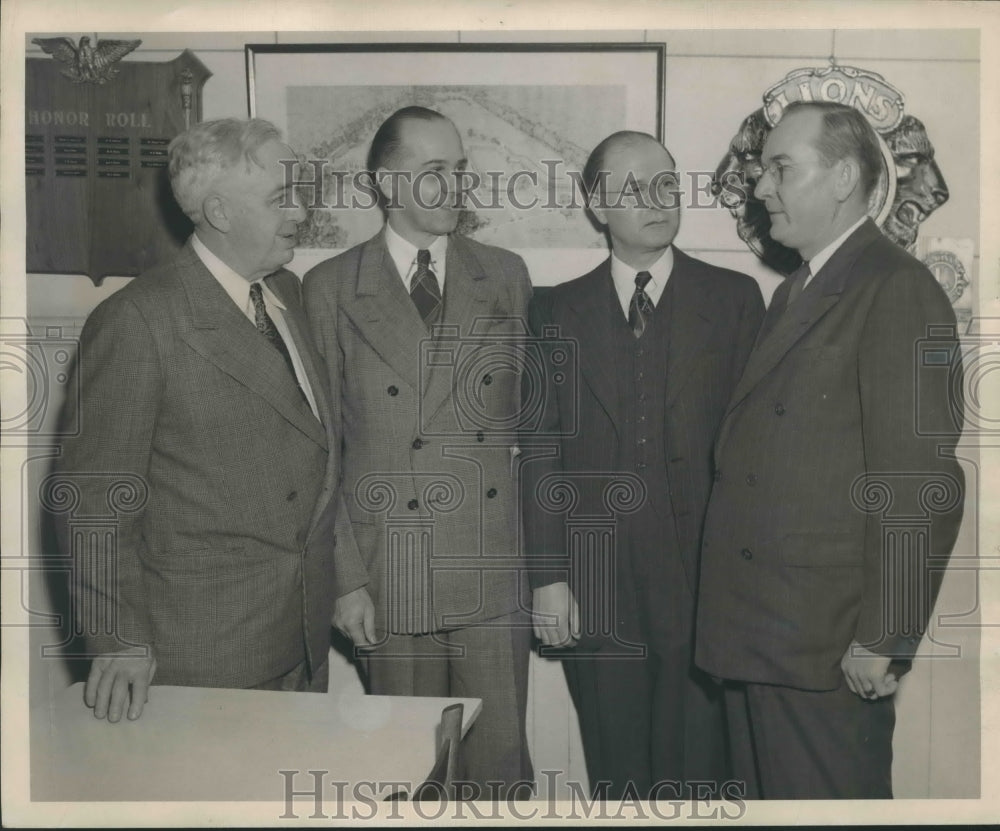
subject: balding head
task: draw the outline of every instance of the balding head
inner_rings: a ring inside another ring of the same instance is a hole
[[[671,166],[675,165],[673,157],[665,147],[650,134],[638,131],[624,130],[610,135],[600,142],[590,154],[583,171],[583,181],[588,195],[592,195],[597,187],[602,171],[607,175],[609,173],[608,160],[611,155],[620,151],[647,144],[653,144],[664,149],[671,161]]]

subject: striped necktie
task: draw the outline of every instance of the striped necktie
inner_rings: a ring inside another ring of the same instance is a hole
[[[440,319],[442,300],[440,288],[436,276],[430,267],[430,252],[426,249],[420,249],[417,254],[417,267],[411,279],[410,288],[410,295],[428,330]]]

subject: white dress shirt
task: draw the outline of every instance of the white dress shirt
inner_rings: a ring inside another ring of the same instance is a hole
[[[636,288],[635,279],[640,270],[634,268],[624,263],[612,251],[611,260],[611,274],[620,303],[624,314],[627,320],[629,307]],[[641,270],[650,272],[651,278],[644,289],[655,307],[661,297],[673,268],[674,260],[672,246],[668,246],[659,259],[646,269]]]
[[[208,249],[195,232],[192,236],[192,247],[205,266],[244,315],[256,326],[256,315],[250,295],[251,282],[236,272]],[[299,354],[297,347],[284,319],[285,306],[269,289],[264,282],[260,280],[262,291],[265,307],[283,340],[291,358],[297,380],[305,395],[311,410],[318,420],[320,419],[314,395]]]
[[[418,248],[394,231],[389,223],[386,223],[385,239],[389,253],[404,284],[407,293],[410,293],[410,281],[416,269]],[[430,267],[436,277],[443,298],[446,266],[446,255],[448,240],[447,235],[439,235],[428,248],[431,258]]]

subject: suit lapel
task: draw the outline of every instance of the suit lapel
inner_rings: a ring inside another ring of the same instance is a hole
[[[269,288],[282,300],[286,307],[284,318],[291,337],[294,341],[311,388],[322,423],[327,431],[327,446],[339,447],[340,438],[332,415],[332,404],[325,367],[320,366],[321,359],[315,348],[300,299],[300,295],[295,286],[299,278],[287,271],[265,278]],[[340,469],[339,453],[328,453],[323,489],[328,493],[335,493]],[[328,508],[328,502],[321,498],[316,501],[309,527],[310,534]]]
[[[778,364],[798,340],[816,324],[840,299],[839,291],[830,291],[831,287],[820,284],[809,287],[813,290],[805,293],[778,319],[773,328],[753,350],[743,374],[734,392],[732,404],[736,405]]]
[[[443,314],[442,321],[444,338],[474,336],[481,330],[476,321],[489,315],[491,311],[487,275],[478,261],[468,250],[463,239],[456,234],[449,238],[447,247]],[[453,393],[458,374],[453,366],[440,366],[428,365],[423,368],[425,385],[423,392],[423,406],[428,418],[432,418]]]
[[[586,280],[582,281],[579,290],[568,299],[568,309],[571,314],[571,331],[562,335],[573,337],[577,340],[581,375],[617,431],[619,422],[617,369],[614,358],[614,326],[619,323],[615,315],[620,313],[619,301],[612,281],[609,258],[590,274]]]
[[[325,431],[306,405],[280,354],[258,333],[254,326],[236,306],[197,256],[188,243],[177,259],[177,272],[188,299],[193,327],[181,336],[191,347],[217,367],[266,401],[290,423],[321,446],[326,447]]]
[[[796,302],[775,321],[771,330],[755,345],[743,374],[734,391],[717,444],[720,448],[728,433],[728,426],[732,413],[754,388],[772,371],[799,340],[807,333],[838,303],[851,275],[853,262],[862,251],[882,234],[870,219],[850,236],[819,271]],[[789,287],[785,282],[776,292],[772,305],[780,301],[784,307]]]
[[[322,424],[330,424],[332,410],[327,388],[328,383],[325,368],[319,365],[319,358],[302,307],[300,298],[288,286],[289,281],[298,282],[299,278],[290,272],[283,271],[264,279],[269,288],[285,305],[283,316],[308,380]]]
[[[373,350],[409,384],[416,390],[420,387],[419,366],[414,353],[415,345],[428,337],[428,333],[399,275],[385,244],[383,231],[364,245],[359,261],[356,291],[353,301],[343,306],[345,312],[352,320]]]
[[[704,290],[704,284],[693,271],[691,259],[679,249],[674,248],[675,262],[668,284],[672,284],[673,299],[670,320],[666,403],[668,408],[674,403],[690,376],[699,355],[711,341],[713,329],[713,314],[712,295]]]

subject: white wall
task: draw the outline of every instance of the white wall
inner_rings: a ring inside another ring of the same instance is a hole
[[[142,38],[144,44],[126,60],[167,61],[189,47],[213,74],[204,87],[203,117],[247,116],[244,43],[348,42],[617,41],[666,42],[666,141],[681,169],[713,171],[742,119],[761,104],[761,92],[795,68],[824,66],[833,53],[839,63],[877,71],[906,95],[906,110],[924,121],[952,198],[922,225],[921,236],[969,237],[977,242],[973,280],[978,273],[979,229],[979,40],[974,30],[837,31],[635,30],[598,32],[408,32],[350,33],[286,32],[150,34],[138,33],[121,36]],[[947,576],[938,610],[959,616],[932,635],[940,642],[957,646],[961,656],[919,661],[898,695],[894,772],[896,796],[979,796],[979,668],[975,571],[958,569]],[[578,732],[559,666],[533,659],[528,723],[536,769],[563,769],[574,779],[584,779]],[[125,284],[126,278],[107,278],[99,288],[81,276],[31,274],[27,278],[29,321],[33,332],[58,325],[67,337],[77,337],[82,322],[99,301]],[[756,260],[736,235],[734,222],[723,209],[687,211],[677,243],[703,259],[755,275],[767,298],[780,280]],[[969,486],[966,520],[954,557],[970,560],[976,556],[978,459],[972,454],[965,465]],[[67,682],[70,676],[60,661],[33,661],[32,694]],[[539,282],[557,282],[580,274],[580,264],[529,259]],[[20,507],[31,552],[53,553],[41,540],[31,500]],[[41,448],[24,469],[26,493],[34,493],[50,462]],[[34,580],[26,602],[32,610],[46,611],[54,605],[44,580]],[[345,664],[331,682],[338,688],[359,683]],[[32,632],[35,647],[52,640],[51,632],[43,627]],[[44,57],[28,35],[27,56]],[[58,32],[76,39],[81,33]]]

